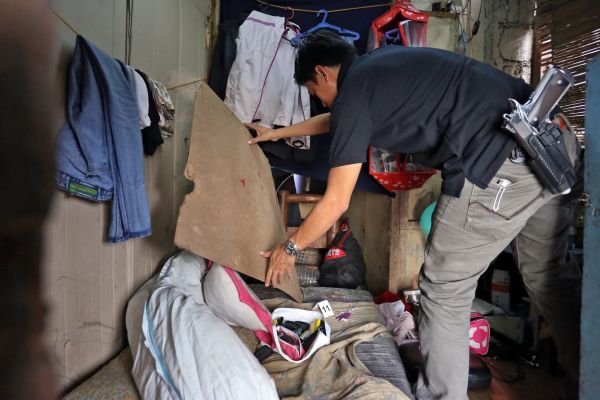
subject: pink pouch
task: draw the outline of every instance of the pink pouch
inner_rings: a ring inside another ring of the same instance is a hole
[[[490,326],[487,320],[480,314],[472,312],[470,321],[469,338],[469,347],[470,351],[476,354],[483,355],[487,354],[489,348],[490,330]]]
[[[298,361],[302,359],[305,355],[305,351],[302,345],[300,338],[293,332],[281,326],[277,326],[277,332],[284,335],[294,343],[290,343],[278,337],[273,340],[278,340],[281,348],[284,353],[294,361]]]

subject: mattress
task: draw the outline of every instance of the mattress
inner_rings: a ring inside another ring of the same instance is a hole
[[[132,366],[131,351],[127,348],[94,375],[72,391],[66,396],[64,400],[98,400],[102,399],[135,400],[140,399],[130,373]],[[356,356],[370,372],[373,376],[386,380],[399,389],[410,399],[414,399],[406,373],[396,346],[391,336],[379,336],[372,340],[360,342],[355,348]],[[372,297],[368,291],[333,288],[312,287],[303,289],[304,303],[314,303],[325,299],[335,303],[373,303]],[[263,300],[280,298],[289,299],[286,294],[274,288],[267,288],[262,285],[251,285],[252,290]],[[372,315],[374,320],[383,318],[379,315]]]
[[[139,400],[140,398],[131,374],[133,363],[131,352],[129,348],[126,348],[95,374],[65,396],[63,400]]]
[[[409,399],[414,399],[404,365],[401,358],[396,345],[391,336],[381,336],[369,341],[360,342],[355,348],[356,357],[366,366],[373,376],[387,380],[396,387],[406,394]],[[343,303],[374,302],[370,292],[364,290],[321,287],[302,288],[304,303],[314,303],[324,300],[335,303]],[[258,284],[249,286],[262,300],[279,298],[286,299],[291,299],[288,295],[277,289]]]

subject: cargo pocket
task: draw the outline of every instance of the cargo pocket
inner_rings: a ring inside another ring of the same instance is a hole
[[[474,185],[471,194],[465,224],[465,229],[492,239],[501,239],[514,232],[525,224],[527,220],[543,202],[542,194],[544,189],[536,177],[531,174],[531,176],[512,183],[510,179],[495,176],[486,189],[482,189]]]

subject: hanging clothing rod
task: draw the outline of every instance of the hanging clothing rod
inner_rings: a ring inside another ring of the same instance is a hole
[[[292,7],[273,4],[263,0],[256,0],[257,3],[270,7],[291,11],[296,12],[317,13],[321,10],[305,9]],[[390,2],[386,3],[370,5],[353,7],[328,10],[328,13],[343,12],[374,8],[383,7],[389,7],[393,4]]]
[[[80,35],[78,31],[63,17],[53,9],[51,7],[50,10],[60,21],[76,35]]]

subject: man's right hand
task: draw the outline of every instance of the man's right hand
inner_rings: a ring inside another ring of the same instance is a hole
[[[270,140],[273,141],[277,141],[279,138],[277,134],[276,130],[261,126],[257,124],[253,123],[243,124],[248,128],[253,130],[256,132],[257,136],[248,141],[248,144],[256,144],[256,143]]]

